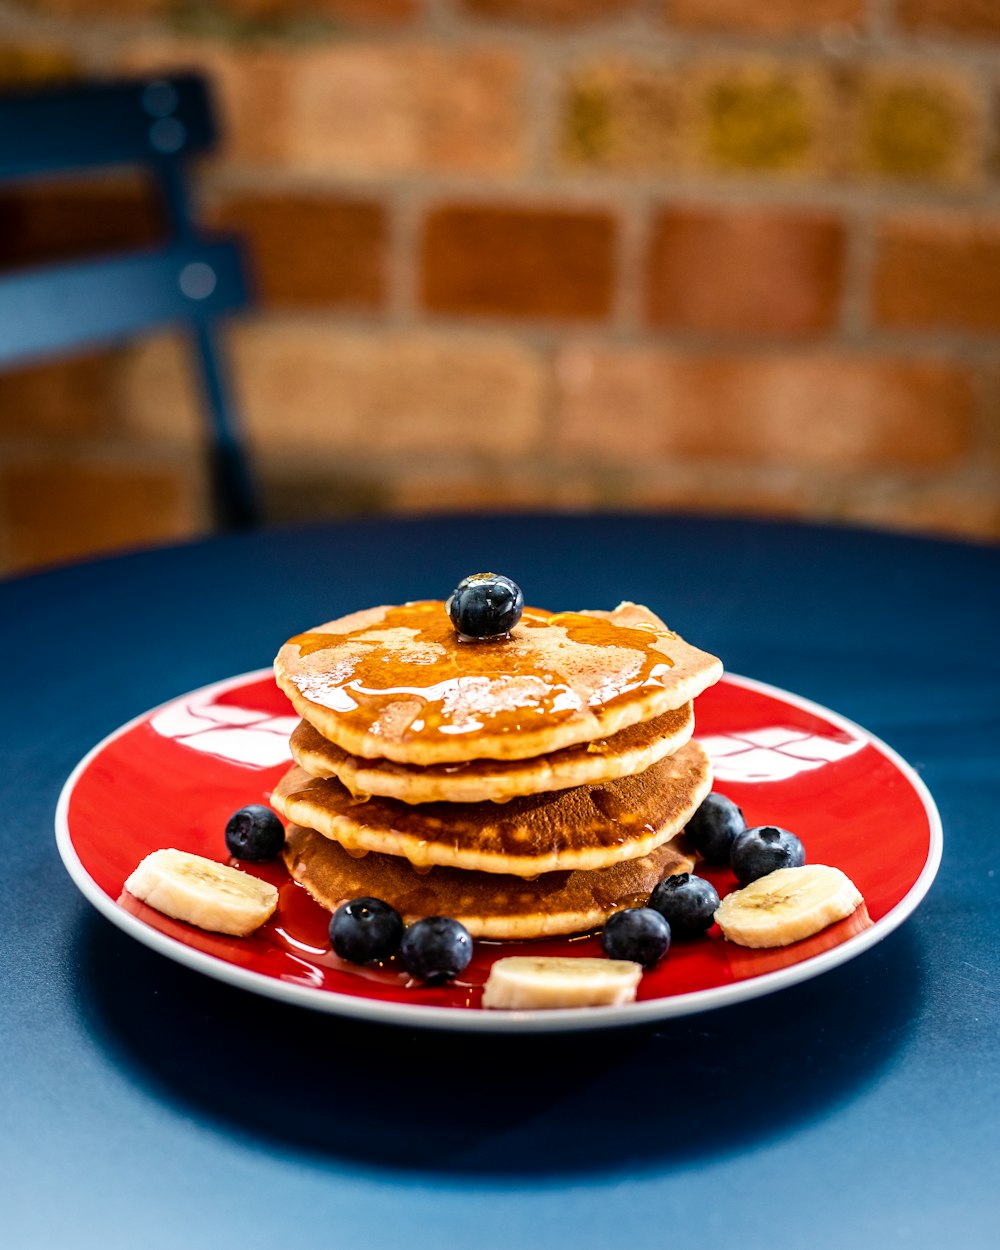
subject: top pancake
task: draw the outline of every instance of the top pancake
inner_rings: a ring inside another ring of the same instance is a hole
[[[442,602],[437,600],[362,610],[290,639],[275,659],[275,678],[298,712],[327,739],[353,755],[421,766],[479,759],[525,759],[577,743],[590,742],[684,705],[721,676],[722,662],[683,641],[647,609],[627,602],[611,612],[552,613],[529,607],[506,639],[460,640]]]

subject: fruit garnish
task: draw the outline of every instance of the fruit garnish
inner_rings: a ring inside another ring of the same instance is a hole
[[[685,836],[706,862],[718,865],[729,863],[730,851],[734,839],[747,828],[742,811],[732,800],[714,791],[706,797],[685,828]]]
[[[745,885],[778,869],[804,866],[806,858],[804,846],[798,837],[786,830],[772,826],[761,826],[744,830],[733,842],[730,852],[730,866],[740,884]]]
[[[285,835],[283,825],[274,811],[261,805],[247,805],[232,814],[225,828],[225,842],[230,854],[237,858],[249,861],[259,861],[273,858],[279,853],[284,843]]]
[[[404,929],[403,917],[389,904],[373,897],[360,897],[344,903],[336,910],[330,920],[329,931],[332,948],[337,955],[350,962],[364,964],[387,959],[398,952]]]
[[[466,968],[473,955],[473,941],[467,929],[460,922],[447,917],[435,916],[422,919],[405,928],[400,947],[400,957],[405,968],[413,976],[430,984],[440,984],[454,979]]]
[[[158,911],[206,930],[237,936],[245,936],[254,931],[272,915],[279,901],[276,887],[240,870],[200,856],[173,849],[160,849],[145,857],[125,882],[126,890]]]
[[[618,1005],[634,1001],[642,972],[641,964],[631,961],[585,957],[535,956],[509,956],[497,960],[492,967],[484,989],[482,1004],[484,1008],[514,1010]]]
[[[606,920],[601,936],[601,948],[609,958],[636,962],[646,969],[655,966],[669,950],[671,939],[671,926],[660,912],[647,908],[627,908],[614,913]]]
[[[702,934],[712,925],[715,912],[719,905],[719,896],[713,885],[704,878],[686,872],[667,876],[652,890],[647,906],[662,915],[668,923],[675,937],[692,937]]]
[[[726,896],[717,910],[715,918],[726,938],[739,945],[755,948],[780,947],[813,935],[831,924],[852,914],[863,899],[855,884],[839,869],[824,865],[805,865],[776,870],[755,880],[745,887]]]
[[[462,637],[478,639],[493,639],[505,637],[521,618],[524,602],[522,591],[510,578],[494,573],[476,573],[463,579],[451,594],[445,605],[455,629]]]

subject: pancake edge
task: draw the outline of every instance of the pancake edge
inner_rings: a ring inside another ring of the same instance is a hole
[[[414,806],[424,802],[504,802],[514,798],[573,788],[578,785],[609,781],[640,772],[669,755],[675,754],[691,741],[695,725],[693,704],[689,703],[673,711],[689,710],[683,724],[675,733],[661,736],[645,745],[610,754],[579,755],[576,759],[545,764],[551,753],[523,760],[525,766],[535,764],[534,781],[524,788],[511,789],[507,774],[488,776],[489,765],[496,763],[516,764],[522,761],[467,761],[473,765],[480,762],[488,775],[453,777],[440,774],[429,779],[424,768],[385,761],[391,768],[409,769],[408,774],[379,768],[379,762],[352,755],[333,743],[323,742],[342,757],[335,760],[319,751],[304,748],[295,741],[297,730],[292,734],[290,747],[294,761],[312,776],[322,779],[337,778],[352,794],[385,796]],[[304,721],[316,734],[320,731]]]
[[[613,847],[594,847],[582,850],[564,850],[536,856],[516,856],[468,851],[456,852],[453,847],[397,832],[383,832],[359,826],[345,816],[327,816],[329,828],[315,830],[349,850],[367,850],[406,858],[418,868],[437,865],[491,873],[500,873],[529,878],[551,871],[600,869],[621,861],[645,856],[683,829],[712,788],[713,780],[711,764],[703,748],[693,739],[683,750],[696,751],[703,771],[688,803],[667,822],[644,836],[637,835]],[[272,791],[270,803],[287,820],[307,828],[316,829],[310,803]]]
[[[583,934],[600,928],[614,912],[635,904],[624,898],[620,903],[607,907],[595,906],[587,910],[540,913],[530,917],[485,917],[465,913],[459,908],[451,908],[449,916],[465,926],[473,938],[491,940],[526,941]],[[332,914],[336,907],[314,893],[307,878],[307,872],[287,845],[281,854],[289,874],[321,908]],[[678,863],[668,871],[663,871],[659,879],[693,870],[697,862],[695,853],[688,848],[677,847]],[[421,918],[419,914],[403,912],[406,924]],[[672,838],[661,844],[664,848],[674,842]],[[319,831],[308,830],[322,837]],[[339,902],[348,901],[347,896]]]

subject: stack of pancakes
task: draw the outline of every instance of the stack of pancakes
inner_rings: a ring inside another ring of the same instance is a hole
[[[646,608],[627,602],[611,612],[551,613],[530,607],[505,639],[469,640],[457,635],[441,600],[362,610],[287,641],[275,660],[276,680],[303,719],[290,740],[295,763],[273,791],[272,804],[289,822],[284,858],[294,877],[329,911],[347,899],[372,895],[393,904],[409,922],[426,915],[450,915],[477,937],[518,939],[575,933],[599,927],[614,910],[642,903],[661,878],[693,867],[693,859],[677,836],[712,786],[708,758],[692,739],[694,697],[721,677],[721,662],[684,642]]]

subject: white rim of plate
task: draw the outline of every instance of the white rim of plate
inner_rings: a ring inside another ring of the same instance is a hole
[[[912,914],[927,893],[938,871],[944,846],[940,815],[928,788],[912,766],[892,748],[858,724],[809,699],[755,679],[727,673],[724,681],[792,704],[866,740],[899,770],[916,792],[928,817],[930,842],[924,867],[906,895],[880,920],[838,946],[786,968],[722,986],[617,1006],[509,1011],[430,1006],[356,997],[335,991],[288,983],[232,964],[159,932],[124,910],[100,888],[85,869],[73,845],[68,822],[69,803],[79,778],[91,762],[112,742],[179,699],[220,694],[238,686],[273,676],[271,668],[260,668],[179,695],[136,716],[107,735],[82,758],[65,781],[54,812],[57,851],[73,881],[88,902],[126,934],[172,960],[228,984],[280,1001],[357,1020],[444,1030],[488,1033],[577,1031],[657,1022],[716,1009],[766,995],[820,975],[862,954],[891,933]]]

